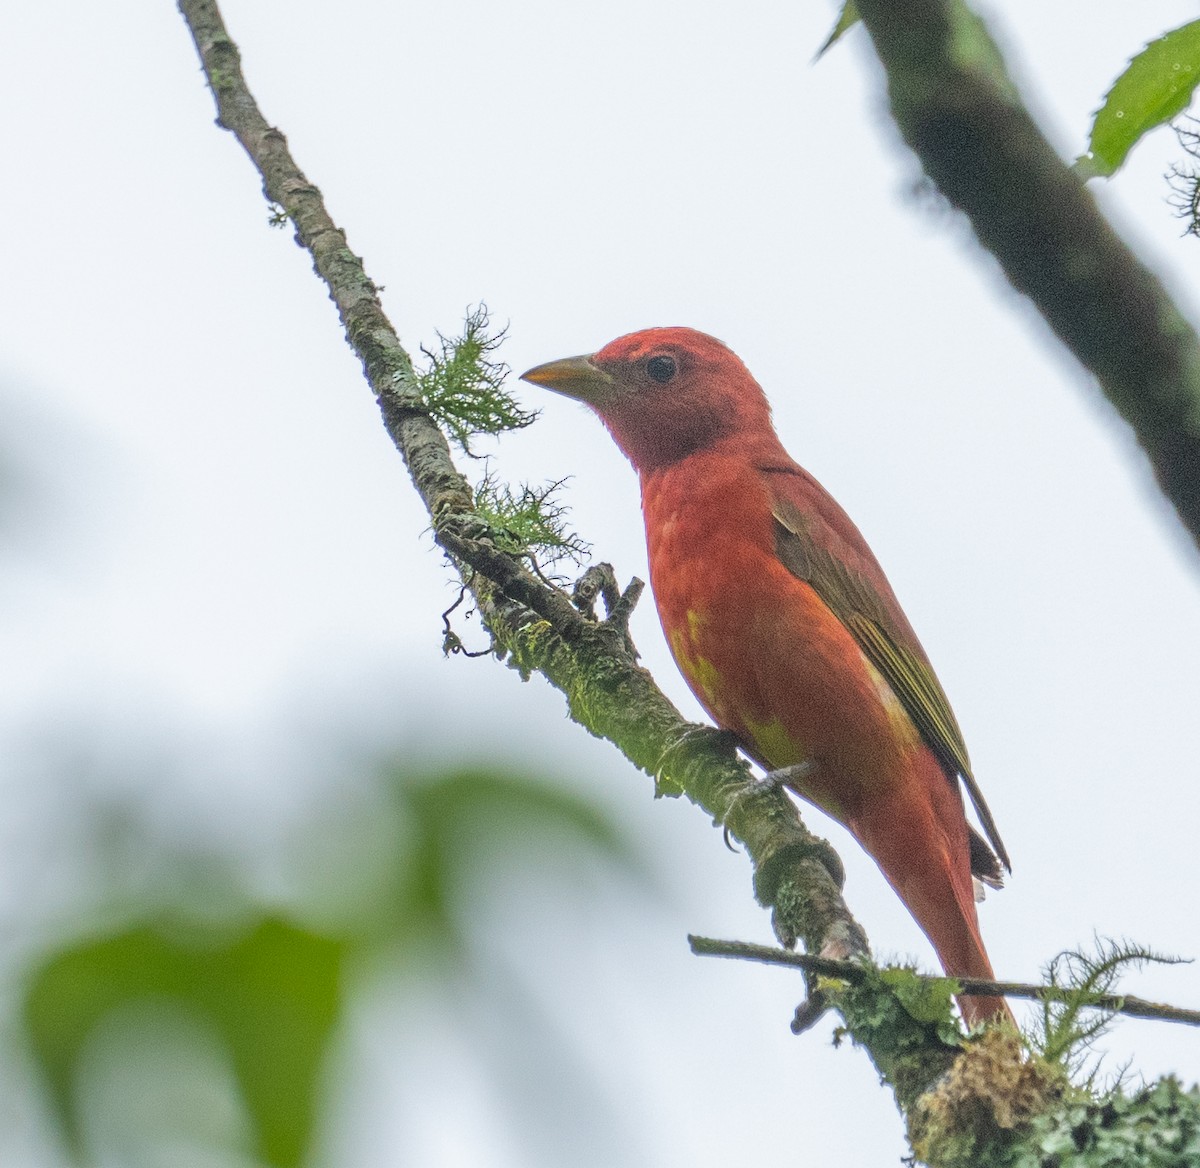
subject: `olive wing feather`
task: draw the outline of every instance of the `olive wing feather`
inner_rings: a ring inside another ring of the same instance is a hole
[[[1002,878],[996,856],[1010,872],[1011,864],[991,813],[973,775],[963,737],[948,700],[910,626],[890,593],[886,595],[849,561],[866,557],[875,565],[864,542],[838,508],[838,514],[857,538],[841,557],[835,549],[842,538],[818,512],[802,511],[795,503],[777,496],[773,506],[777,555],[792,574],[809,584],[854,638],[869,661],[885,679],[952,782],[962,779],[995,856],[972,830],[971,848],[972,870],[981,880],[998,887]],[[806,486],[817,484],[805,475]],[[817,539],[815,529],[824,537]]]

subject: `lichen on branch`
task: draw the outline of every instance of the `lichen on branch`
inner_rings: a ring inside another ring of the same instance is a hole
[[[451,339],[439,333],[437,351],[421,345],[426,362],[425,370],[414,370],[412,377],[421,401],[432,418],[438,422],[465,454],[473,456],[470,440],[484,435],[492,436],[529,426],[538,416],[537,411],[523,409],[504,385],[510,369],[506,364],[495,359],[494,355],[505,337],[505,330],[491,331],[487,307],[482,303],[467,313],[461,335]]]
[[[475,510],[491,529],[493,542],[498,549],[514,556],[532,556],[536,562],[544,566],[554,565],[565,560],[581,565],[591,549],[590,544],[567,526],[568,509],[558,496],[568,479],[561,479],[536,487],[522,482],[516,489],[499,480],[490,467],[475,490]]]

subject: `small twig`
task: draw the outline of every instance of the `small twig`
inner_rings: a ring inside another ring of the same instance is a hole
[[[645,586],[643,581],[634,577],[615,603],[608,605],[607,623],[619,629],[628,637],[629,633],[629,621],[633,611],[641,596]]]
[[[443,651],[446,656],[456,654],[471,658],[477,658],[490,655],[495,652],[494,644],[485,649],[473,651],[468,650],[458,635],[453,629],[449,619],[452,613],[462,605],[468,591],[469,583],[462,583],[457,599],[441,614],[444,626]]]
[[[576,582],[572,592],[572,601],[581,613],[596,620],[595,605],[596,597],[602,597],[606,613],[610,613],[618,602],[620,595],[613,566],[606,562],[590,565]]]
[[[693,953],[703,956],[717,956],[797,968],[807,973],[859,983],[866,977],[866,970],[859,962],[838,960],[745,942],[727,941],[688,935],[688,941]],[[1200,1012],[1150,1001],[1130,995],[1096,995],[1088,1006],[1134,1017],[1174,1022],[1200,1027]],[[1063,987],[965,977],[954,977],[965,995],[1002,996],[1033,1000],[1064,1000],[1071,992]],[[916,974],[928,980],[942,980],[931,976]]]

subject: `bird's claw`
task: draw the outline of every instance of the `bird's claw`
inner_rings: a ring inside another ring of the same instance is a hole
[[[740,804],[748,798],[790,787],[796,787],[813,773],[817,765],[813,760],[804,760],[798,763],[769,771],[759,777],[752,777],[735,792],[721,821],[725,845],[733,850],[730,840],[728,821]]]
[[[752,780],[755,789],[761,791],[776,790],[782,788],[796,788],[815,771],[817,765],[812,759],[805,759],[798,763],[769,771],[759,778]]]

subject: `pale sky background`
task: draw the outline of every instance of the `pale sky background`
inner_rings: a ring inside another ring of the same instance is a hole
[[[526,874],[481,929],[523,965],[603,1086],[595,1117],[565,1117],[557,1138],[584,1164],[614,1162],[586,1133],[611,1112],[623,1116],[620,1162],[638,1166],[897,1162],[901,1128],[863,1053],[830,1048],[831,1019],[798,1040],[787,1029],[799,984],[784,972],[690,958],[684,932],[769,941],[769,919],[752,901],[748,866],[693,807],[665,800],[612,749],[568,722],[557,693],[487,660],[442,659],[440,615],[455,589],[324,292],[288,231],[270,230],[256,175],[231,136],[217,129],[191,41],[172,3],[13,5],[0,46],[5,279],[0,286],[0,449],[22,482],[0,534],[0,918],[10,974],[45,924],[72,908],[70,813],[87,784],[123,789],[166,834],[226,837],[251,856],[271,854],[285,826],[337,783],[320,765],[327,737],[349,732],[446,762],[501,759],[586,788],[654,855],[666,898],[559,870],[552,889]],[[809,62],[834,17],[832,5],[641,0],[610,4],[224,0],[253,91],[347,232],[409,347],[456,330],[465,307],[482,299],[511,333],[501,356],[517,371],[650,325],[691,324],[729,342],[767,389],[784,442],[853,515],[888,572],[948,691],[1015,867],[1010,886],[982,906],[983,931],[999,975],[1033,980],[1047,958],[1098,933],[1200,956],[1195,860],[1200,756],[1200,559],[1161,500],[1126,429],[973,243],[963,222],[916,189],[917,171],[885,117],[880,77],[861,29],[815,67]],[[320,1164],[511,1167],[533,1161],[505,1124],[459,1018],[383,987],[347,1029],[337,1059],[350,1073]],[[1009,0],[994,27],[1063,157],[1083,150],[1090,113],[1126,59],[1147,40],[1196,15],[1188,0]],[[540,481],[569,475],[573,523],[624,578],[646,574],[635,478],[596,421],[577,405],[519,384],[521,400],[544,411],[536,427],[487,446],[502,477]],[[1121,229],[1197,318],[1200,248],[1169,212],[1164,173],[1180,150],[1163,130],[1099,193]],[[847,897],[881,955],[934,956],[871,862],[814,811],[847,863]],[[1198,1077],[1195,1032],[1126,1021],[1102,1042],[1110,1068]],[[5,1083],[0,1161],[49,1166],[28,1084]],[[669,659],[648,596],[633,624],[647,666],[687,712],[700,715]],[[1200,966],[1138,975],[1129,991],[1200,1007]],[[166,785],[119,763],[160,754],[192,761]],[[96,776],[64,784],[54,764],[76,751]],[[531,1092],[556,1071],[529,1071]]]

